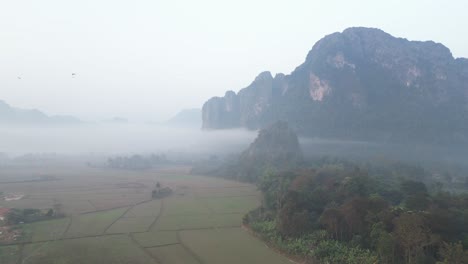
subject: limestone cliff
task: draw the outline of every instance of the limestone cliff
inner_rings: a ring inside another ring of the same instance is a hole
[[[252,84],[236,93],[230,90],[224,97],[216,97],[209,100],[203,105],[203,129],[219,129],[241,127],[252,129],[261,128],[278,120],[286,120],[300,135],[330,138],[401,142],[414,141],[425,143],[468,143],[468,59],[455,59],[448,48],[441,44],[430,41],[410,41],[392,36],[378,29],[368,28],[349,28],[342,32],[329,35],[317,42],[307,56],[305,62],[288,75],[278,74],[274,77],[268,72],[264,72],[257,76]]]

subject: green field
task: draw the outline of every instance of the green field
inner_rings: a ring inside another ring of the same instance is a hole
[[[23,263],[54,264],[64,263],[68,264],[89,263],[112,263],[121,264],[133,263],[138,264],[155,263],[154,259],[146,254],[143,250],[133,243],[131,239],[125,235],[114,235],[110,236],[103,236],[91,238],[70,239],[68,240],[47,242],[43,243],[38,243],[26,245],[23,252]]]
[[[70,222],[70,218],[64,218],[60,219],[46,221],[42,221],[34,223],[21,225],[23,231],[23,235],[22,240],[25,241],[30,241],[35,242],[58,239],[63,237],[65,231]]]
[[[137,242],[139,244],[144,247],[154,247],[158,246],[175,244],[179,243],[177,236],[177,231],[156,231],[152,232],[148,232],[138,233],[133,234],[133,236]]]
[[[216,213],[246,213],[251,210],[259,206],[260,205],[259,200],[257,196],[228,196],[226,197],[212,197],[200,199],[208,208]]]
[[[68,230],[64,236],[70,238],[87,236],[98,235],[105,233],[106,229],[110,227],[114,221],[117,221],[125,212],[129,208],[120,208],[116,209],[94,213],[84,214],[72,218],[72,222]]]
[[[290,263],[287,259],[279,255],[267,247],[260,241],[239,228],[222,228],[224,229],[204,230],[186,230],[180,232],[181,242],[189,248],[193,253],[194,251],[204,264],[217,264],[221,263],[226,264],[253,263],[283,264]]]
[[[174,230],[197,229],[209,228],[222,227],[227,227],[240,226],[242,218],[244,214],[234,213],[226,213],[222,214],[200,214],[178,215],[163,215],[156,224],[154,228],[157,230]]]
[[[149,250],[150,254],[154,256],[157,260],[163,264],[200,264],[192,254],[188,251],[180,244],[175,244],[177,245],[173,245],[158,247],[150,248]]]
[[[161,200],[150,200],[152,201],[145,202],[137,205],[131,208],[125,215],[125,217],[155,217],[159,215],[161,207]]]
[[[148,230],[151,225],[155,220],[155,217],[149,217],[144,216],[140,217],[123,217],[118,220],[114,223],[107,229],[106,233],[110,234],[115,233],[123,233],[140,232],[144,232]]]
[[[5,264],[14,264],[18,263],[20,256],[19,246],[13,245],[15,246],[0,246],[0,263]]]
[[[162,173],[155,171],[120,172],[86,168],[81,176],[76,174],[78,170],[62,180],[45,184],[39,182],[36,190],[34,184],[26,184],[22,190],[20,184],[12,186],[19,193],[29,191],[28,199],[13,202],[9,205],[21,204],[22,208],[35,207],[41,208],[48,204],[60,203],[67,217],[61,219],[18,225],[23,232],[23,238],[8,242],[13,246],[0,246],[0,263],[81,264],[125,263],[196,264],[241,263],[245,264],[268,263],[274,264],[289,263],[284,258],[268,248],[257,239],[242,231],[241,226],[243,216],[250,210],[258,206],[260,202],[255,186],[220,179],[198,176],[176,173],[166,170]],[[148,200],[155,181],[173,189],[175,194],[160,200]],[[67,175],[65,171],[59,169],[60,175]]]

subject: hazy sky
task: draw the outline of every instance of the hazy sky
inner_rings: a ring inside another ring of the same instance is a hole
[[[71,114],[86,119],[121,116],[136,120],[164,120],[181,109],[200,107],[210,96],[223,95],[225,90],[238,90],[248,85],[260,71],[267,71],[289,73],[302,62],[314,43],[325,35],[353,26],[378,27],[393,35],[414,40],[432,40],[443,43],[451,49],[455,57],[468,57],[467,17],[468,0],[407,0],[381,1],[373,0],[353,1],[319,0],[290,1],[238,0],[234,1],[210,0],[161,1],[155,0],[74,0],[0,0],[0,98],[16,106],[26,108],[38,108],[52,114]]]

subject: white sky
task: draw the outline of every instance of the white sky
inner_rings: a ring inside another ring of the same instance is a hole
[[[88,120],[117,116],[138,120],[164,120],[184,108],[199,108],[210,96],[223,95],[226,90],[238,90],[246,86],[262,71],[289,73],[302,62],[314,43],[325,35],[353,26],[378,27],[393,35],[414,40],[433,40],[449,47],[455,57],[468,57],[467,13],[468,1],[458,0],[444,1],[440,0],[382,1],[374,0],[352,1],[320,0],[290,1],[238,0],[234,1],[210,0],[161,1],[155,0],[0,0],[0,98],[17,107],[38,108],[50,114],[71,114]],[[71,73],[77,73],[73,79]]]

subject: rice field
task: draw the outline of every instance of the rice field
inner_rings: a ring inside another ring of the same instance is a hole
[[[170,169],[147,171],[127,171],[85,168],[70,170],[48,167],[46,172],[60,180],[51,182],[17,183],[5,185],[0,184],[0,191],[9,188],[12,192],[26,194],[22,200],[8,202],[4,201],[0,202],[0,206],[20,206],[26,208],[48,208],[59,203],[66,216],[64,218],[15,226],[23,231],[23,236],[0,247],[0,263],[45,263],[50,264],[103,263],[214,264],[242,263],[246,264],[269,263],[273,264],[290,263],[287,259],[266,247],[263,243],[242,230],[241,225],[243,216],[250,210],[257,207],[261,201],[255,186],[221,179],[190,175],[179,169]],[[160,200],[151,200],[151,191],[156,182],[173,189],[175,194]],[[10,177],[16,172],[24,177],[34,173],[34,169],[18,169],[7,172]],[[0,182],[5,171],[0,171]]]

